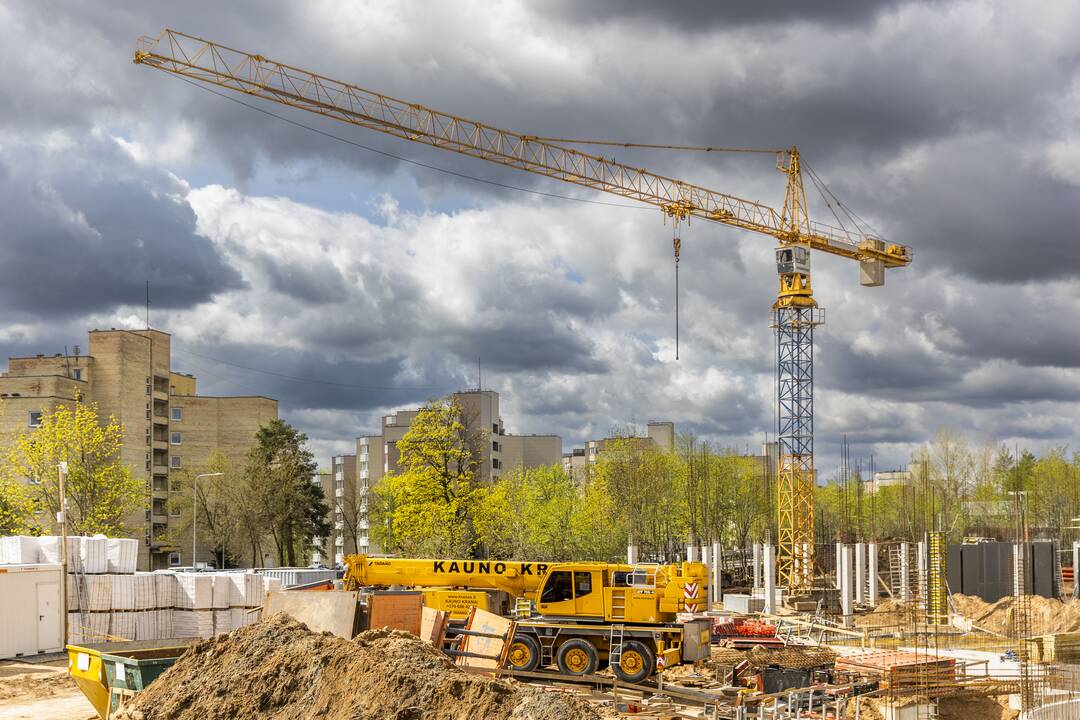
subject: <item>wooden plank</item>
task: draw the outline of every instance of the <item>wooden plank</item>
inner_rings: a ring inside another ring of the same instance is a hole
[[[466,629],[496,636],[490,637],[471,635],[462,635],[460,650],[479,657],[462,656],[457,658],[457,664],[477,669],[496,670],[502,665],[513,635],[514,621],[477,608],[473,608],[470,614]]]
[[[449,612],[434,609],[423,605],[422,610],[419,635],[421,639],[437,648],[442,648],[449,620]]]
[[[269,617],[279,612],[283,612],[306,625],[311,630],[317,632],[328,632],[346,639],[354,637],[358,604],[358,593],[346,591],[305,592],[273,591],[267,594],[263,610],[263,617]]]
[[[368,615],[367,629],[392,628],[403,630],[418,636],[421,634],[421,620],[423,605],[423,596],[421,592],[405,591],[380,591],[367,595]]]

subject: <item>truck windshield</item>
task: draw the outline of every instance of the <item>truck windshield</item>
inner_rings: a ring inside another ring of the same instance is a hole
[[[573,588],[572,573],[569,571],[556,571],[551,573],[546,582],[541,597],[541,603],[547,603],[559,602],[573,599]]]

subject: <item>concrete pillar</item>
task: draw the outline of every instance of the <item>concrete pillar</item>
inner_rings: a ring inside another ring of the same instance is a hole
[[[762,546],[759,542],[753,545],[753,589],[758,590],[762,588],[762,554],[761,552]]]
[[[714,542],[712,546],[713,567],[712,578],[712,602],[717,604],[721,602],[722,598],[723,585],[722,580],[722,550],[720,542]]]
[[[852,623],[853,610],[852,599],[852,565],[853,555],[851,547],[844,546],[841,551],[841,574],[840,601],[843,617],[842,622],[845,627],[850,627]]]
[[[634,545],[628,545],[627,552],[627,562],[632,565],[638,563],[638,547]]]
[[[1072,564],[1073,570],[1073,583],[1072,598],[1080,598],[1080,542],[1074,541],[1072,548],[1073,554],[1072,556],[1073,560]]]
[[[711,586],[711,582],[713,562],[711,555],[711,548],[709,544],[702,544],[700,548],[700,553],[701,561],[706,567],[706,581],[708,584],[704,598],[704,610],[711,610],[711,595],[712,591]]]
[[[900,566],[899,583],[900,581],[899,593],[901,601],[908,601],[911,599],[910,578],[910,543],[902,542],[900,548]]]
[[[697,554],[698,550],[697,546],[693,544],[687,544],[686,547],[686,562],[698,562],[698,558]]]
[[[763,548],[764,592],[764,612],[769,614],[776,613],[776,580],[775,551],[772,545],[766,544]]]
[[[866,584],[866,548],[865,544],[860,542],[855,544],[854,548],[855,560],[854,603],[861,606],[864,602],[864,595]]]
[[[803,552],[801,557],[805,560],[801,569],[804,580],[804,588],[813,588],[814,571],[812,560],[813,548],[811,543],[803,543],[802,548]]]
[[[917,590],[919,601],[925,605],[927,599],[928,581],[927,543],[925,539],[917,543],[917,556],[916,560],[917,568],[917,579],[918,585]]]
[[[868,593],[866,599],[867,604],[872,608],[876,607],[878,598],[878,552],[876,543],[869,543],[867,546],[868,564]]]
[[[835,585],[838,590],[841,586],[841,567],[844,544],[837,542],[836,547],[835,574]]]

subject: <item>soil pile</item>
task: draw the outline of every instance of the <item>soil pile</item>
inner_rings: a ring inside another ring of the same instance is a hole
[[[811,668],[833,663],[837,655],[832,649],[825,647],[791,645],[780,648],[770,648],[758,646],[746,651],[723,647],[713,647],[710,658],[703,663],[702,673],[712,677],[719,666],[730,667],[748,660],[751,667],[757,669],[773,666],[789,668]],[[675,679],[692,674],[695,670],[691,664],[676,666],[665,671],[665,678]]]
[[[35,672],[10,676],[0,679],[0,700],[41,698],[71,691],[77,687],[68,673],[61,671],[52,672]]]
[[[170,669],[144,691],[118,716],[118,720],[210,720],[252,717],[288,719],[359,720],[597,720],[602,717],[596,709],[575,696],[554,694],[463,672],[444,655],[409,633],[393,630],[371,630],[350,641],[325,633],[316,633],[281,613],[264,621],[192,646]]]
[[[951,597],[956,612],[972,620],[975,626],[1007,636],[1013,631],[1015,598],[1009,596],[988,604],[979,597],[956,594]],[[1065,632],[1080,631],[1080,602],[1064,602],[1054,599],[1037,596],[1029,596],[1030,600],[1031,635],[1038,635]]]

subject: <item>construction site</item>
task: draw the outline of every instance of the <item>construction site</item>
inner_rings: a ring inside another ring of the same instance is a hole
[[[396,552],[348,552],[340,569],[219,570],[197,567],[136,572],[137,539],[69,535],[63,508],[57,535],[0,537],[0,604],[5,613],[0,671],[0,719],[211,720],[230,718],[392,718],[399,720],[596,720],[603,718],[743,720],[1067,720],[1080,718],[1080,544],[1061,546],[1075,526],[1032,527],[1029,494],[1018,485],[993,509],[1000,523],[984,536],[955,536],[932,489],[907,505],[910,531],[900,538],[865,521],[862,485],[851,487],[846,444],[828,528],[814,496],[824,481],[815,462],[815,335],[826,321],[811,284],[811,257],[846,260],[862,288],[880,287],[917,261],[914,249],[880,236],[806,167],[798,148],[700,147],[538,136],[507,130],[428,107],[420,97],[403,100],[293,65],[172,29],[136,41],[135,71],[156,77],[172,76],[265,112],[286,112],[294,125],[313,115],[344,126],[545,178],[545,187],[567,184],[655,209],[659,228],[670,234],[676,293],[674,351],[678,359],[678,273],[688,224],[725,226],[765,240],[775,260],[775,299],[760,330],[774,334],[774,454],[767,457],[767,528],[738,547],[695,530],[674,550],[643,549],[632,532],[623,559],[535,560],[477,549],[470,557],[409,557]],[[615,161],[610,152],[636,149],[678,152],[746,152],[766,155],[779,172],[775,207]],[[831,210],[830,224],[809,216],[817,206]],[[163,82],[151,87],[164,95],[174,88]]]

